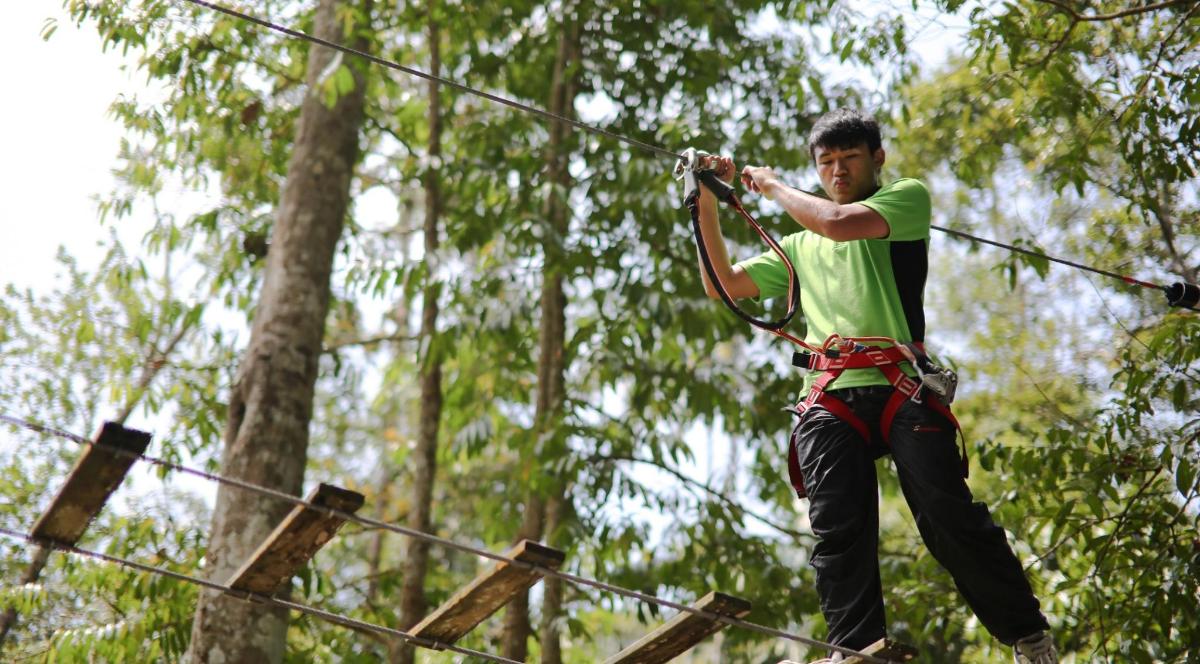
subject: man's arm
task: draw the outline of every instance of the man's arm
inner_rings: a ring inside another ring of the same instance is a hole
[[[748,167],[746,171],[756,171],[749,176],[752,183],[752,189],[761,193],[769,199],[775,201],[797,222],[810,231],[836,241],[847,241],[865,239],[880,239],[889,236],[890,227],[884,218],[876,211],[858,203],[841,204],[803,192],[783,184],[770,169]]]
[[[730,297],[736,299],[757,297],[760,293],[758,287],[744,270],[731,264],[724,239],[720,227],[718,215],[718,202],[714,194],[705,187],[700,184],[699,221],[705,246],[719,280]],[[710,298],[717,299],[719,295],[717,290],[710,280],[697,248],[698,263],[706,294]],[[732,182],[734,167],[731,159],[722,157],[717,168],[718,175],[727,182]]]

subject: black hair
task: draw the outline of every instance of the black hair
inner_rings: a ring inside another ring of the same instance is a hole
[[[818,119],[811,130],[808,144],[810,157],[814,157],[816,147],[846,149],[866,142],[869,152],[873,153],[882,147],[882,143],[879,125],[873,116],[851,108],[839,108],[825,114]]]

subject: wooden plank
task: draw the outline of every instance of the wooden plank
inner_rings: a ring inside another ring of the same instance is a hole
[[[895,662],[906,662],[914,660],[918,651],[912,646],[884,638],[860,650],[865,654]],[[844,660],[844,664],[862,664],[865,660],[857,656],[849,656]]]
[[[230,578],[226,585],[233,589],[269,595],[274,594],[298,572],[324,544],[331,540],[346,520],[303,505],[296,505],[256,551]],[[305,498],[312,504],[349,513],[356,512],[363,504],[364,498],[362,494],[326,484],[321,484]]]
[[[533,586],[544,574],[539,570],[529,569],[506,562],[500,562],[476,578],[424,619],[409,632],[415,636],[445,643],[453,643],[509,602],[515,595]],[[566,557],[563,552],[529,540],[523,540],[504,553],[504,557],[557,570]]]
[[[681,611],[669,621],[607,660],[605,664],[660,664],[671,660],[725,627],[725,623],[712,618]],[[693,608],[733,618],[740,618],[750,613],[751,605],[747,600],[716,592],[711,592],[692,604]]]
[[[90,523],[99,513],[110,496],[120,484],[138,456],[146,451],[152,434],[128,428],[113,422],[105,422],[93,445],[87,447],[77,461],[62,487],[35,524],[31,534],[33,538],[68,545],[76,544]],[[106,448],[113,448],[129,453],[123,454]]]

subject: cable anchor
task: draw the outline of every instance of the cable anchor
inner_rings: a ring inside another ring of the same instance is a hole
[[[1200,286],[1191,283],[1183,282],[1177,282],[1164,289],[1169,305],[1200,311],[1197,306],[1200,301]]]

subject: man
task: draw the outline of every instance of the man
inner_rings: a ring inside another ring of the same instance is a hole
[[[1019,563],[984,504],[975,503],[962,475],[954,423],[927,403],[906,398],[893,415],[889,432],[880,431],[881,413],[895,390],[878,368],[848,369],[825,389],[870,427],[870,440],[819,401],[802,413],[791,438],[810,506],[810,520],[818,541],[811,555],[822,610],[829,627],[830,643],[859,650],[885,637],[885,619],[878,559],[878,503],[875,458],[890,452],[894,459],[902,490],[929,551],[947,569],[978,618],[999,641],[1014,647],[1014,661],[1023,664],[1052,664],[1058,660],[1048,626]],[[885,160],[878,124],[872,118],[854,110],[836,110],[822,117],[812,130],[808,147],[829,200],[784,185],[771,168],[748,166],[740,173],[745,188],[778,203],[803,228],[780,243],[797,269],[808,342],[819,346],[828,335],[889,337],[904,343],[923,343],[925,327],[922,299],[927,270],[927,245],[931,220],[931,199],[922,181],[904,178],[881,187],[880,172]],[[716,197],[702,187],[698,218],[718,277],[732,298],[770,298],[786,293],[789,279],[782,261],[771,251],[732,266],[719,228]],[[717,176],[730,183],[736,170],[731,158],[718,159]],[[701,264],[701,274],[708,297],[719,296]],[[805,380],[805,393],[812,387],[814,375]],[[907,375],[915,375],[910,366],[901,365]],[[822,662],[841,661],[839,654]]]

